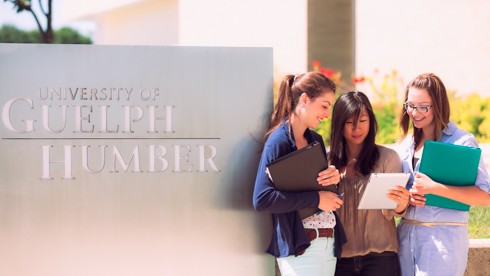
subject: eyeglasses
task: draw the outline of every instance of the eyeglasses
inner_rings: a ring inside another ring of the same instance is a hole
[[[418,112],[425,113],[429,111],[429,109],[434,105],[426,106],[416,106],[406,103],[403,104],[403,105],[405,109],[406,110],[410,112],[414,110],[414,109],[418,111]]]

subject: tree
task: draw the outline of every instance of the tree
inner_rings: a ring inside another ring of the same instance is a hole
[[[17,13],[25,11],[31,12],[34,17],[38,26],[39,32],[42,38],[42,42],[47,43],[54,43],[54,31],[52,27],[52,0],[47,0],[47,8],[46,11],[42,4],[42,0],[38,0],[41,12],[46,18],[46,28],[44,29],[41,24],[36,13],[32,9],[32,5],[31,0],[4,0],[4,2],[10,2],[14,5],[14,9],[17,9]]]
[[[43,43],[43,39],[37,30],[26,31],[17,29],[15,26],[5,25],[0,28],[0,43]],[[64,27],[54,32],[54,44],[92,44],[90,37],[86,37],[82,35],[75,30],[68,27]]]

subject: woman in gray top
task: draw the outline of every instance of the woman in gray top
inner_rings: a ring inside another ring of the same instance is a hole
[[[361,92],[347,92],[339,97],[333,109],[332,120],[331,142],[329,156],[329,162],[340,170],[342,176],[338,186],[339,194],[344,193],[343,197],[344,203],[338,211],[338,216],[344,228],[348,241],[343,247],[341,258],[337,261],[336,276],[343,275],[374,275],[379,276],[400,275],[400,269],[397,255],[398,251],[398,243],[395,223],[393,218],[402,216],[408,205],[409,193],[404,187],[397,186],[397,190],[391,190],[387,197],[399,203],[394,210],[358,210],[358,206],[371,173],[399,173],[403,171],[402,164],[398,155],[394,150],[375,144],[377,124],[371,105],[367,97]]]

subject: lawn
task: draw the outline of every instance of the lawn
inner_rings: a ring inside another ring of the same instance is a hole
[[[469,239],[490,239],[490,207],[477,206],[472,208],[471,207],[468,225]]]

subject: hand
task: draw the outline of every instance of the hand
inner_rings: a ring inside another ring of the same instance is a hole
[[[390,189],[388,194],[386,196],[390,199],[394,201],[398,204],[394,211],[398,213],[402,213],[407,207],[409,203],[410,194],[408,190],[405,188],[401,186],[396,186],[397,190],[394,190]]]
[[[414,189],[414,193],[422,196],[426,194],[435,194],[439,184],[435,182],[429,177],[426,175],[422,173],[418,173],[416,174],[412,189],[413,191]]]
[[[325,186],[329,185],[336,184],[340,181],[340,175],[338,170],[335,166],[331,165],[325,170],[319,173],[317,180],[319,184]]]
[[[322,210],[327,212],[331,210],[334,211],[341,207],[343,203],[343,202],[339,197],[338,199],[338,195],[329,191],[319,191],[320,202],[319,203],[318,208]]]
[[[410,197],[409,202],[411,205],[421,207],[425,206],[425,204],[426,198],[422,195],[421,195],[416,192],[418,191],[413,188],[409,191],[410,193]]]

